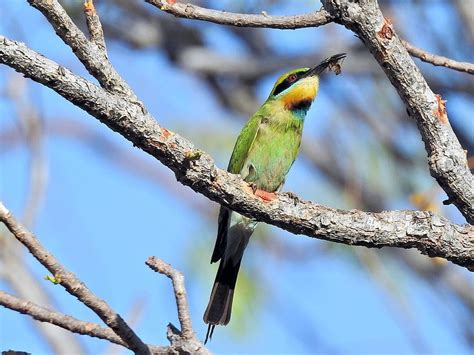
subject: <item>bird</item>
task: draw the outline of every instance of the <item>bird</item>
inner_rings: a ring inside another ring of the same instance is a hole
[[[237,138],[227,169],[231,174],[240,174],[241,178],[252,186],[254,194],[266,201],[270,201],[276,197],[275,192],[280,190],[291,167],[297,156],[301,141],[305,117],[319,91],[319,78],[326,68],[333,70],[336,74],[340,73],[340,62],[346,57],[346,53],[341,53],[329,57],[313,68],[300,68],[289,71],[278,78],[265,102],[248,120]],[[234,291],[240,266],[244,251],[257,224],[257,221],[221,206],[218,219],[217,237],[210,263],[220,261],[208,305],[202,318],[208,326],[205,343],[211,339],[216,325],[226,325],[230,322]]]

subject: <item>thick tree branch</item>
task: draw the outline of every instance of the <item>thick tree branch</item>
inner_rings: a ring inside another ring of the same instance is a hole
[[[293,29],[309,27],[317,27],[332,22],[332,18],[327,11],[323,10],[317,12],[299,15],[289,16],[269,16],[264,13],[258,15],[254,14],[244,14],[227,12],[209,9],[190,4],[175,3],[171,4],[164,0],[144,0],[157,7],[161,10],[169,13],[177,17],[212,22],[217,24],[244,27],[262,27],[282,29]]]
[[[40,244],[36,237],[20,224],[10,213],[0,201],[0,221],[4,223],[17,240],[25,246],[35,258],[53,274],[55,282],[63,286],[67,292],[76,297],[83,303],[92,310],[117,334],[130,349],[141,354],[149,354],[150,350],[118,314],[110,308],[108,304],[96,296],[72,273],[66,270],[55,257]]]
[[[19,43],[0,36],[0,62],[49,87],[74,104],[83,109],[170,168],[181,183],[217,202],[243,214],[280,227],[296,234],[303,234],[325,240],[348,244],[379,248],[386,246],[417,249],[426,255],[443,257],[457,264],[474,269],[474,236],[473,227],[456,225],[443,218],[429,212],[409,211],[396,211],[376,213],[366,213],[359,211],[342,211],[295,199],[282,193],[276,201],[265,203],[253,195],[252,190],[238,175],[233,175],[216,167],[211,157],[195,148],[191,142],[161,127],[151,115],[142,111],[140,105],[135,105],[98,87]]]
[[[358,35],[372,52],[416,120],[428,153],[430,172],[447,194],[449,198],[448,202],[455,204],[469,223],[474,224],[474,179],[468,167],[466,155],[449,124],[444,101],[440,96],[433,93],[394,31],[389,20],[385,20],[375,0],[361,0],[359,5],[347,0],[323,0],[324,9],[314,14],[322,15],[329,21],[340,22]],[[212,10],[188,4],[170,4],[163,0],[145,0],[163,10],[179,17],[201,20],[222,24],[237,26],[280,28],[289,28],[316,27],[326,23],[318,18],[311,24],[311,19],[299,22],[294,22],[292,27],[281,26],[282,23],[292,23],[294,16],[275,17],[264,15],[254,15],[238,14]],[[424,53],[424,57],[429,59],[431,64],[443,63],[442,66],[461,68],[469,73],[474,65],[470,63],[460,63],[453,60]],[[265,17],[264,22],[258,20]],[[377,25],[377,30],[373,27]]]
[[[466,153],[461,146],[449,123],[445,104],[440,95],[436,95],[432,92],[421,73],[398,37],[389,20],[384,18],[375,0],[361,0],[357,3],[346,0],[323,0],[324,7],[335,17],[335,21],[342,24],[354,32],[363,42],[373,55],[382,68],[404,102],[410,115],[415,119],[425,145],[431,174],[448,195],[450,203],[454,203],[469,223],[474,224],[474,178],[467,165]]]

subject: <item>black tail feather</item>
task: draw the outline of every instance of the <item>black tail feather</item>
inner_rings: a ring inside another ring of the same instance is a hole
[[[208,340],[212,340],[212,336],[215,328],[215,325],[211,324],[209,324],[208,329],[206,335],[205,342],[204,340],[204,344],[205,346]]]
[[[234,291],[241,260],[239,260],[235,265],[230,261],[224,264],[224,259],[222,259],[220,263],[210,298],[210,300],[204,315],[204,322],[211,325],[224,325],[228,324],[230,320]]]
[[[243,220],[245,223],[236,223],[221,233],[226,233],[224,239],[220,241],[219,236],[213,255],[212,261],[220,260],[218,271],[214,283],[209,302],[203,317],[205,323],[209,324],[206,340],[211,339],[214,329],[216,325],[226,325],[230,322],[234,291],[241,262],[247,244],[255,226],[254,222],[250,220]]]

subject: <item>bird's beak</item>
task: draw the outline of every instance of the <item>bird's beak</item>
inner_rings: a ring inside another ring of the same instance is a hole
[[[306,72],[304,76],[305,77],[314,76],[318,76],[328,67],[334,64],[336,64],[341,60],[346,57],[346,53],[340,53],[327,58],[323,60],[320,64]]]

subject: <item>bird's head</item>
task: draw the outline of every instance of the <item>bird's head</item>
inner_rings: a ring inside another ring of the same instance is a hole
[[[278,78],[269,96],[268,100],[277,100],[283,104],[286,109],[293,110],[300,110],[307,111],[318,93],[319,83],[319,78],[322,72],[328,67],[336,64],[346,56],[345,52],[340,54],[337,54],[325,59],[318,65],[313,68],[303,68],[295,69],[284,74]]]

